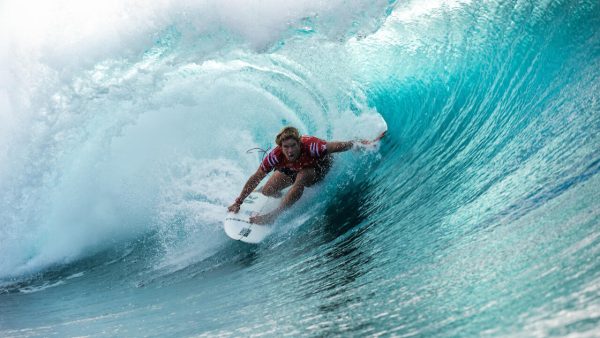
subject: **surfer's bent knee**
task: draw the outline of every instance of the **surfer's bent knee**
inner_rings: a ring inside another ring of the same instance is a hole
[[[295,183],[298,183],[306,187],[309,187],[314,184],[320,181],[318,173],[316,169],[314,168],[305,168],[300,171],[297,178]]]
[[[263,195],[271,197],[276,197],[280,195],[280,193],[281,189],[277,190],[275,187],[271,186],[262,187],[264,188],[261,191]]]

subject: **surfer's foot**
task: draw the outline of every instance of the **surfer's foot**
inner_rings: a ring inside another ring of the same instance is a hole
[[[273,213],[269,213],[267,214],[261,215],[257,215],[250,217],[249,221],[254,224],[265,225],[273,223],[277,216],[277,215]]]

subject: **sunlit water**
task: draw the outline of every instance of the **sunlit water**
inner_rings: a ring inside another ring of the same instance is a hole
[[[306,2],[248,1],[158,2],[152,5],[133,1],[78,4],[64,1],[56,4],[2,3],[2,39],[0,94],[0,336],[308,336],[345,335],[446,336],[596,336],[600,328],[600,4],[596,1],[356,1]],[[302,200],[276,223],[276,232],[259,246],[229,240],[221,228],[225,212],[262,156],[247,149],[272,147],[274,134],[284,125],[293,124],[308,134],[331,140],[375,137],[383,128],[382,118],[390,130],[378,149],[337,154],[335,166],[323,184],[307,190]]]

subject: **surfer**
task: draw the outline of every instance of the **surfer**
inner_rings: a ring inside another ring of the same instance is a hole
[[[327,141],[311,136],[301,136],[296,128],[287,125],[278,133],[275,139],[277,146],[265,156],[257,171],[248,179],[240,194],[232,205],[228,207],[229,212],[238,213],[241,205],[245,199],[271,171],[276,170],[260,191],[266,196],[277,197],[281,196],[281,191],[287,187],[292,186],[283,198],[278,208],[269,213],[250,217],[250,222],[257,224],[270,224],[286,209],[295,203],[302,195],[305,187],[309,187],[321,181],[330,170],[332,163],[332,154],[349,150],[356,144],[369,145],[378,141],[384,136],[385,132],[372,141],[365,140],[351,141]]]

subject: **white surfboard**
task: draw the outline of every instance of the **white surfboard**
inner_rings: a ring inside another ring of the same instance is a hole
[[[273,225],[263,225],[253,224],[249,222],[249,217],[259,214],[264,214],[275,210],[279,205],[281,198],[268,197],[259,192],[252,192],[244,201],[238,213],[227,213],[224,222],[224,229],[226,233],[230,238],[253,244],[259,243],[273,231]]]

